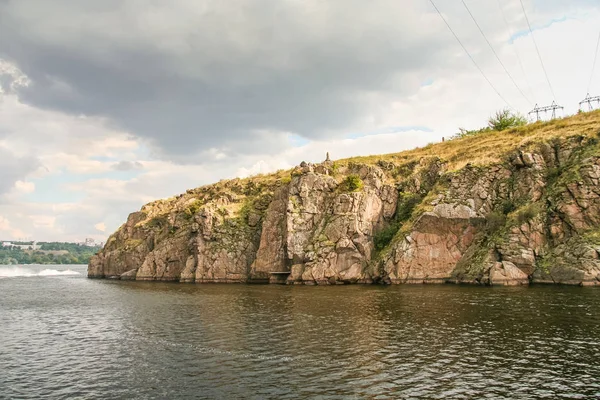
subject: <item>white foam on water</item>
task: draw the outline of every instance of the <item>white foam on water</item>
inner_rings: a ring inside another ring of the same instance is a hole
[[[75,275],[80,275],[80,273],[69,269],[61,271],[50,269],[45,269],[43,270],[36,275],[39,276],[56,276]]]
[[[80,275],[80,273],[69,269],[60,271],[53,269],[45,269],[39,272],[35,272],[28,268],[22,267],[0,267],[0,279],[4,278],[23,277],[36,277],[59,276]]]

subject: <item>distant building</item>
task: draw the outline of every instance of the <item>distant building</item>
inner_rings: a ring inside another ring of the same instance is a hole
[[[23,250],[39,250],[40,248],[36,241],[31,242],[33,243],[25,244],[14,244],[11,242],[4,242],[2,243],[2,247],[6,247],[15,248]]]
[[[86,238],[84,242],[84,245],[90,247],[94,247],[95,245],[95,240],[92,238]]]

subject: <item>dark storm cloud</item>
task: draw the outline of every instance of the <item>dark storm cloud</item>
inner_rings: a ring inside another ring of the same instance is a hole
[[[336,2],[264,0],[225,2],[201,1],[156,2],[150,1],[22,1],[0,2],[0,56],[16,64],[32,81],[31,86],[19,88],[20,99],[34,105],[72,113],[107,117],[120,127],[151,141],[163,155],[174,157],[216,147],[248,152],[259,151],[265,144],[265,131],[293,132],[308,138],[318,138],[329,132],[346,128],[369,113],[365,98],[369,93],[388,92],[400,95],[414,91],[419,83],[397,79],[401,75],[439,63],[444,52],[439,49],[446,44],[432,38],[431,21],[438,27],[439,20],[422,20],[424,8],[397,1],[340,1]],[[235,142],[253,143],[253,139],[262,144],[240,148]]]

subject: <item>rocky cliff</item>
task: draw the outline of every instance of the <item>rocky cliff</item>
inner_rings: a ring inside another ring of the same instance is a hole
[[[266,176],[230,180],[191,190],[176,197],[151,203],[131,215],[90,262],[88,277],[191,282],[268,282],[275,271],[279,280],[292,284],[393,283],[431,283],[456,282],[505,285],[539,283],[600,285],[600,112],[498,132],[486,132],[397,154],[310,164]]]

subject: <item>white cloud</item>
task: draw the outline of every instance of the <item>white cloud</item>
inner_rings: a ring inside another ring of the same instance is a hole
[[[9,235],[9,238],[3,237],[2,241],[3,240],[8,239],[19,239],[26,238],[28,235],[20,229],[16,228],[13,228],[9,220],[5,216],[0,215],[0,235]]]
[[[30,85],[30,81],[27,76],[20,71],[15,65],[4,60],[0,59],[0,95],[8,93],[12,93],[16,90],[21,87],[26,87]]]
[[[36,229],[53,229],[55,225],[56,219],[56,217],[51,215],[34,215],[36,214],[28,216],[32,222],[33,227]]]
[[[20,193],[33,193],[35,190],[35,184],[31,182],[21,181],[19,180],[15,182],[15,189]]]
[[[5,231],[10,229],[10,223],[5,217],[1,216],[0,217],[0,231]]]
[[[285,161],[283,162],[279,161],[271,162],[261,159],[248,168],[242,167],[238,169],[235,175],[242,178],[248,177],[253,175],[262,174],[274,171],[278,169],[289,168],[289,164]]]
[[[104,233],[105,231],[106,233],[106,225],[102,222],[95,224],[94,227],[97,230]]]

